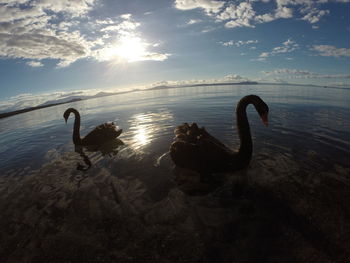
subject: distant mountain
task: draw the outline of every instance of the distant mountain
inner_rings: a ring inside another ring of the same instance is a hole
[[[244,81],[242,82],[230,82],[212,83],[207,83],[193,84],[189,84],[174,86],[169,86],[165,85],[155,86],[151,88],[147,89],[148,90],[152,90],[167,89],[172,88],[187,87],[191,87],[210,86],[214,86],[233,85],[255,85],[260,84],[260,83],[253,81]]]
[[[47,101],[44,103],[37,106],[45,106],[55,104],[60,104],[77,101],[82,100],[97,98],[102,97],[114,95],[118,94],[116,93],[100,92],[94,95],[76,95],[67,97],[60,99]]]
[[[69,102],[73,102],[82,100],[86,99],[86,96],[70,96],[70,97],[54,100],[47,101],[44,103],[37,106],[38,107],[54,105],[67,103]]]
[[[74,99],[69,101],[59,103],[55,103],[46,105],[42,105],[34,107],[27,108],[19,110],[3,113],[0,114],[0,119],[3,118],[9,117],[15,115],[22,113],[23,113],[31,111],[48,107],[50,107],[66,103],[80,101],[81,99],[79,98]]]
[[[256,85],[260,83],[253,81],[244,81],[242,82],[237,82],[229,83],[231,82],[214,83],[202,84],[198,84],[188,85],[188,87],[192,87],[205,86],[215,86],[232,85]]]
[[[37,106],[27,108],[4,113],[0,113],[0,119],[3,118],[9,117],[14,115],[31,111],[43,108],[50,107],[62,104],[74,102],[84,100],[109,96],[121,94],[143,90],[155,90],[175,88],[186,87],[210,86],[231,85],[255,85],[260,83],[252,81],[243,81],[245,82],[223,83],[215,83],[195,84],[189,85],[173,86],[169,86],[163,85],[157,86],[147,89],[137,89],[119,92],[114,93],[110,92],[100,92],[94,95],[74,95],[60,99],[52,100],[46,102]]]

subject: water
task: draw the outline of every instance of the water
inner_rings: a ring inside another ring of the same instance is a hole
[[[143,91],[77,102],[34,111],[0,120],[0,203],[1,215],[0,258],[2,262],[18,260],[64,262],[79,262],[83,259],[93,262],[272,262],[340,262],[349,254],[350,240],[350,90],[304,86],[255,85],[176,88],[160,90]],[[217,182],[202,182],[196,173],[174,167],[167,152],[172,141],[174,127],[184,122],[196,122],[233,149],[239,145],[235,124],[234,108],[239,99],[248,94],[258,94],[270,106],[269,127],[264,127],[252,106],[247,111],[254,143],[253,160],[248,168],[234,174],[216,174]],[[64,124],[63,113],[69,106],[80,110],[82,121],[81,135],[85,135],[96,126],[106,121],[115,121],[123,130],[120,140],[125,144],[103,153],[83,151],[93,165],[86,171],[77,170],[77,163],[84,165],[81,155],[75,151],[72,139],[73,116]]]

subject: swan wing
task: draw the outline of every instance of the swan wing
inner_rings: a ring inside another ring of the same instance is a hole
[[[198,171],[219,171],[224,170],[232,158],[233,152],[217,139],[209,134],[204,128],[198,128],[197,124],[188,125],[186,122],[185,124],[178,126],[175,130],[176,137],[170,148],[170,154],[175,164],[182,167]]]
[[[82,140],[84,145],[93,145],[102,144],[108,141],[116,138],[122,133],[122,129],[120,129],[113,123],[105,123],[98,126],[85,136]]]

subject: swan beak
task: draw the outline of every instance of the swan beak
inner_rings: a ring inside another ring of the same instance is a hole
[[[269,114],[265,113],[261,115],[261,118],[263,123],[267,128],[268,124],[268,115]]]
[[[65,117],[65,123],[67,123],[67,119]]]

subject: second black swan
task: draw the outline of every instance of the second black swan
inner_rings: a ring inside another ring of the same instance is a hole
[[[247,118],[246,109],[249,104],[253,104],[261,119],[264,125],[268,126],[268,115],[269,109],[267,105],[259,96],[253,95],[249,95],[244,97],[238,102],[236,110],[236,116],[237,128],[240,140],[240,145],[238,151],[233,151],[226,146],[217,139],[212,136],[203,128],[199,128],[195,122],[191,125],[185,123],[177,127],[174,132],[176,136],[174,141],[170,147],[170,155],[173,161],[177,166],[197,171],[201,173],[228,172],[239,170],[248,166],[251,160],[253,147],[249,123]]]

